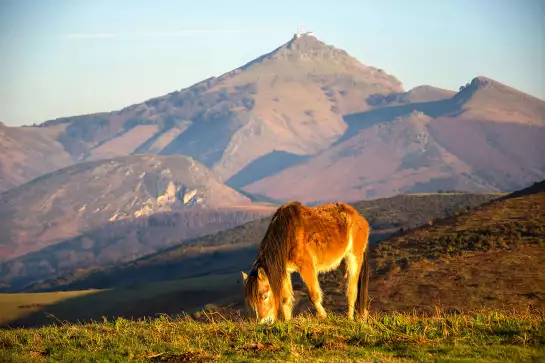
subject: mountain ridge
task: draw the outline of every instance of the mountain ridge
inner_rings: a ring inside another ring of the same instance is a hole
[[[453,189],[471,191],[510,191],[545,177],[545,160],[539,156],[545,153],[545,148],[539,140],[545,137],[545,101],[525,96],[521,92],[485,77],[477,77],[448,99],[448,92],[438,96],[431,91],[431,96],[435,101],[411,103],[399,102],[409,94],[393,94],[372,98],[372,103],[379,106],[375,109],[345,116],[348,127],[344,134],[327,149],[300,163],[277,173],[255,181],[243,187],[247,191],[281,199],[301,198],[304,202],[314,202],[322,195],[331,195],[325,201],[381,197],[399,193],[410,193],[415,190],[430,191],[441,189]],[[529,108],[519,112],[513,105],[518,103],[521,98]],[[502,112],[510,109],[516,110],[512,112]]]

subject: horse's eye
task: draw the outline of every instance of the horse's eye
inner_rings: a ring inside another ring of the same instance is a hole
[[[265,294],[264,296],[263,294],[263,300],[266,300],[269,296],[269,294]]]

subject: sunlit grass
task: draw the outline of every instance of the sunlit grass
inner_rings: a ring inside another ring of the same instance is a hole
[[[246,319],[228,319],[217,313],[205,313],[207,322],[197,321],[189,317],[171,318],[167,316],[136,321],[122,319],[84,324],[65,324],[34,329],[0,330],[0,360],[15,361],[38,361],[42,360],[61,361],[158,361],[172,359],[198,361],[216,360],[227,361],[253,360],[288,361],[301,361],[307,359],[316,359],[324,361],[446,361],[541,361],[545,359],[545,313],[527,311],[515,312],[483,311],[464,315],[437,314],[428,318],[414,314],[372,314],[367,322],[349,322],[344,316],[331,314],[326,320],[320,321],[305,313],[288,323],[279,322],[271,326],[260,326]]]

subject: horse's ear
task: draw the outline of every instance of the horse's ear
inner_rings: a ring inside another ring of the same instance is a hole
[[[248,277],[248,276],[245,272],[241,271],[242,277],[244,282],[246,282],[246,281]]]
[[[259,269],[258,267],[258,279],[261,280],[265,280],[267,277],[265,272],[264,269],[260,267]]]

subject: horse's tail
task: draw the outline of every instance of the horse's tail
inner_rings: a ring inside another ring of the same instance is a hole
[[[370,271],[369,260],[369,246],[368,244],[370,232],[370,228],[368,226],[362,234],[362,238],[365,238],[365,242],[362,263],[359,275],[358,284],[358,290],[357,297],[355,305],[355,309],[357,313],[360,317],[367,318],[368,312],[368,292]]]

